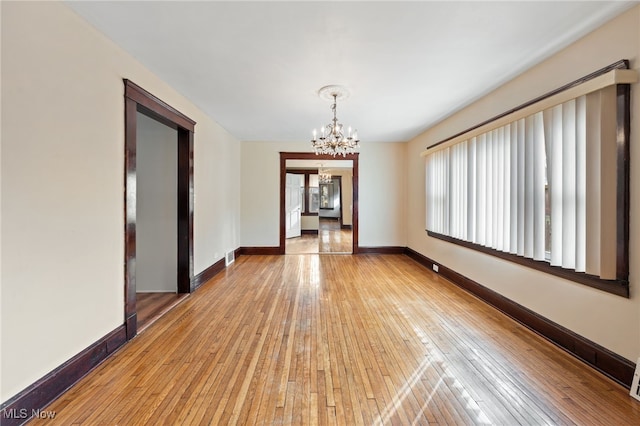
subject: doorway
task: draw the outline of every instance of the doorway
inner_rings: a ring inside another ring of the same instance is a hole
[[[352,192],[352,162],[348,160],[332,160],[320,163],[310,160],[287,160],[286,165],[287,186],[285,196],[286,233],[285,254],[352,254],[352,209],[353,203]],[[297,225],[297,229],[293,229],[293,224]]]
[[[344,158],[327,155],[317,155],[313,153],[281,153],[281,207],[280,254],[350,254],[358,252],[358,154],[351,154]],[[301,194],[301,212],[300,216],[301,236],[296,236],[288,230],[288,225],[295,222],[289,217],[296,212],[291,209],[290,198],[294,190],[292,185],[286,182],[299,182],[299,194]],[[318,170],[321,168],[330,172],[329,180],[319,179]],[[299,179],[292,179],[296,174]]]
[[[329,180],[319,184],[320,202],[318,229],[318,253],[343,254],[351,254],[353,237],[352,224],[352,208],[353,204],[352,195],[352,168],[328,168],[324,169],[331,175]]]
[[[175,215],[171,216],[175,224],[168,233],[173,249],[161,255],[175,257],[175,262],[171,262],[171,272],[164,272],[174,276],[167,279],[174,285],[175,297],[193,292],[193,135],[195,122],[132,82],[125,79],[125,246],[125,315],[124,319],[128,341],[136,335],[140,325],[138,319],[139,308],[145,312],[150,310],[156,312],[152,315],[159,315],[168,310],[165,302],[159,304],[147,299],[138,306],[137,281],[138,275],[137,252],[140,243],[138,233],[138,189],[144,190],[144,185],[138,188],[138,166],[146,162],[137,155],[147,151],[138,145],[139,121],[152,122],[166,126],[173,130],[175,154],[171,161],[175,161],[175,189],[173,189]]]
[[[137,111],[136,158],[137,162],[136,183],[136,290],[137,332],[141,332],[178,303],[188,293],[178,293],[177,278],[177,130]]]

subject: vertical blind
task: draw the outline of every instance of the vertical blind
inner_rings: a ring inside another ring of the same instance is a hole
[[[505,124],[443,148],[436,149],[426,154],[426,194],[427,230],[432,232],[511,254],[549,263],[554,266],[595,275],[603,279],[616,279],[616,197],[616,99],[615,86],[609,86],[512,120]]]

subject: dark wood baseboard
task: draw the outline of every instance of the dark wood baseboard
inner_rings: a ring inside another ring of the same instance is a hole
[[[429,258],[407,247],[405,254],[432,271],[435,263],[440,268],[438,273],[460,287],[471,293],[543,337],[610,378],[629,389],[631,385],[636,364],[617,354],[616,354],[594,342],[587,339],[523,306]]]
[[[194,290],[199,288],[203,284],[212,278],[220,272],[225,269],[225,260],[226,259],[222,258],[206,269],[194,277],[192,287]]]
[[[126,332],[126,340],[130,340],[136,336],[137,332],[137,312],[135,312],[129,316],[125,319],[125,324],[124,324]]]
[[[439,265],[439,274],[488,303],[512,318],[627,388],[630,388],[636,364],[542,316],[486,287],[409,248],[388,246],[390,247],[358,247],[358,253],[371,254],[405,254],[432,271],[434,263]],[[58,397],[132,338],[127,336],[127,330],[132,329],[135,322],[135,316],[131,316],[126,323],[133,323],[128,327],[123,324],[0,406],[0,422],[3,426],[19,425],[24,423]],[[235,250],[236,259],[242,255],[280,255],[279,247],[242,247]],[[198,283],[197,288],[224,269],[224,258],[211,266],[194,278]]]
[[[0,423],[4,426],[19,425],[24,423],[53,401],[127,342],[125,326],[121,325],[117,328],[27,388],[0,406]]]
[[[306,235],[318,235],[319,232],[318,229],[303,229],[302,231],[301,229],[301,234]]]
[[[285,253],[277,246],[272,247],[266,246],[259,247],[240,247],[240,255],[281,255]]]
[[[390,246],[382,246],[380,247],[359,247],[357,253],[360,254],[405,254],[406,247]]]
[[[352,230],[352,225],[348,225],[342,224],[341,227],[341,229],[348,230]]]
[[[23,424],[35,414],[57,398],[98,365],[137,334],[137,315],[133,314],[126,319],[125,323],[54,370],[0,406],[0,423],[4,426]],[[192,289],[196,289],[220,272],[225,269],[225,259],[223,258],[212,265],[193,278]],[[243,254],[242,248],[238,248],[234,252],[236,258]]]

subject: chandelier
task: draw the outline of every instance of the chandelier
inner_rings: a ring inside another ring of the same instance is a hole
[[[332,85],[321,88],[318,92],[320,97],[333,100],[331,107],[333,114],[333,118],[331,123],[321,128],[319,136],[314,128],[313,133],[312,146],[316,154],[328,154],[333,156],[340,155],[345,156],[355,151],[359,146],[359,141],[356,129],[353,133],[350,126],[345,136],[342,124],[338,122],[337,115],[337,99],[347,99],[349,93],[344,87]]]
[[[318,172],[319,183],[324,184],[328,184],[332,182],[332,176],[330,172],[326,169],[320,168]],[[321,167],[323,167],[322,164]]]

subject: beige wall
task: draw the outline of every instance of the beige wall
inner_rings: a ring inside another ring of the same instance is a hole
[[[639,69],[640,41],[640,5],[617,18],[476,102],[423,133],[409,143],[407,153],[408,177],[408,246],[513,300],[635,362],[640,353],[640,277],[640,231],[640,167],[634,166],[640,164],[640,146],[637,142],[640,134],[640,86],[632,86],[631,171],[631,236],[630,245],[631,267],[630,275],[631,299],[626,299],[526,268],[486,255],[427,237],[425,230],[425,184],[424,159],[420,158],[420,152],[430,145],[571,81],[621,59],[630,59],[633,68]]]
[[[0,400],[5,401],[123,323],[124,313],[123,250],[124,126],[123,78],[130,79],[196,121],[194,178],[195,182],[194,267],[196,274],[223,257],[223,252],[239,246],[239,185],[240,144],[221,127],[152,73],[86,23],[62,3],[2,2],[2,6],[2,140],[1,193],[2,200],[1,343],[2,347]]]
[[[359,151],[359,246],[406,246],[406,235],[404,215],[405,196],[406,198],[404,170],[406,144],[398,143],[368,143],[364,141]],[[289,143],[267,142],[242,142],[241,157],[241,246],[279,246],[279,152],[311,152],[310,142]]]
[[[1,366],[0,401],[5,401],[124,322],[123,259],[124,115],[122,78],[129,78],[195,120],[194,270],[196,274],[223,257],[225,251],[241,246],[276,246],[279,241],[279,151],[309,151],[308,143],[240,143],[178,93],[60,3],[0,2],[2,41],[1,260]],[[640,51],[640,6],[627,13],[406,144],[363,143],[360,152],[360,246],[408,246],[632,360],[640,354],[640,268],[637,261],[640,251],[640,184],[640,168],[632,166],[631,211],[631,300],[614,296],[426,237],[425,231],[424,162],[418,155],[426,146],[616,60],[629,57],[637,70]],[[640,146],[631,143],[632,164],[640,164]],[[640,92],[633,87],[634,118],[640,110]],[[640,120],[632,120],[632,135],[640,135]]]
[[[352,187],[352,168],[347,170],[336,170],[332,171],[332,175],[341,176],[342,188],[342,192],[341,196],[342,202],[341,207],[342,225],[352,225],[353,188]]]

